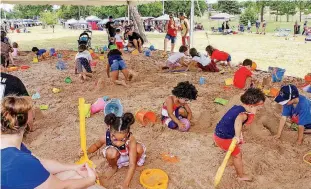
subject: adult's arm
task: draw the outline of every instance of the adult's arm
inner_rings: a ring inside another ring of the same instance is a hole
[[[189,26],[188,21],[185,21],[184,23],[186,27],[186,32],[184,36],[188,36],[187,35],[189,32]]]
[[[40,161],[46,170],[52,174],[56,174],[60,172],[71,170],[76,170],[77,166],[78,167],[77,165],[69,164],[65,164],[58,162],[54,160],[44,159],[40,159]]]

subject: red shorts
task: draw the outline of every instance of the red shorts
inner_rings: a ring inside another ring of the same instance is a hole
[[[215,62],[213,60],[211,63],[205,66],[201,65],[203,64],[197,63],[197,64],[200,69],[202,69],[202,71],[207,72],[219,72],[219,69],[217,67]]]
[[[232,139],[224,139],[220,138],[214,134],[214,136],[213,137],[215,142],[217,146],[226,151],[228,151],[230,145],[232,141]],[[240,152],[240,148],[239,145],[236,145],[235,149],[234,150],[231,155],[233,156],[237,156]]]
[[[119,50],[124,48],[123,43],[124,42],[116,42],[116,44]]]
[[[188,41],[190,37],[189,36],[184,36],[182,37],[182,45],[186,46],[185,45],[190,45],[190,44],[186,44],[186,42],[188,43]],[[186,41],[187,40],[187,41]]]

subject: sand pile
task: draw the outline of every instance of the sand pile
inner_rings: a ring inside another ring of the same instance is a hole
[[[224,88],[224,82],[226,78],[232,77],[233,73],[182,73],[172,74],[160,72],[158,64],[165,61],[158,52],[154,52],[152,57],[124,55],[127,65],[138,75],[128,88],[112,85],[106,75],[105,67],[108,60],[98,61],[93,79],[81,85],[78,78],[74,73],[74,65],[73,61],[75,52],[63,51],[66,56],[66,61],[69,66],[68,70],[60,71],[55,68],[58,59],[54,58],[35,64],[30,63],[32,59],[30,55],[21,58],[20,63],[32,66],[29,70],[12,72],[23,81],[31,94],[39,91],[41,98],[35,101],[36,108],[43,104],[49,105],[49,109],[42,112],[41,119],[37,119],[35,123],[35,131],[26,136],[26,143],[37,156],[71,163],[75,161],[80,148],[79,138],[78,97],[84,97],[87,103],[94,103],[98,97],[107,96],[120,99],[126,111],[135,112],[142,107],[155,112],[159,115],[162,104],[167,96],[171,94],[171,90],[178,82],[187,80],[195,84],[199,92],[198,99],[190,103],[196,125],[191,128],[189,132],[183,133],[165,128],[159,123],[149,127],[142,127],[136,122],[132,127],[132,131],[135,137],[147,146],[147,159],[144,167],[137,169],[130,188],[139,189],[143,187],[139,184],[140,172],[146,168],[161,168],[169,174],[169,188],[177,189],[206,189],[213,188],[213,178],[225,155],[220,149],[214,146],[212,138],[214,128],[221,116],[233,105],[239,103],[239,95],[243,91],[232,88]],[[291,189],[296,188],[307,189],[311,188],[310,166],[302,161],[302,156],[310,150],[311,140],[310,136],[306,136],[304,145],[298,147],[293,144],[296,138],[296,132],[286,129],[281,141],[275,141],[271,134],[276,132],[278,124],[278,119],[274,114],[278,115],[281,109],[268,98],[264,107],[256,117],[255,121],[244,135],[246,143],[242,146],[245,168],[246,172],[254,176],[254,182],[238,182],[232,165],[226,168],[220,187],[225,189],[236,188],[251,189],[258,188]],[[105,133],[104,114],[101,112],[86,120],[87,130],[87,144],[90,145]],[[110,181],[103,184],[108,188],[113,188],[122,182],[128,169],[122,167]],[[167,151],[181,160],[177,163],[169,163],[162,160],[160,155]],[[99,153],[92,158],[100,171],[104,171],[107,164]],[[229,100],[229,104],[224,106],[213,103],[216,96]],[[200,77],[205,77],[207,84],[203,85],[198,84]],[[98,89],[95,84],[100,80],[106,87]],[[60,88],[62,92],[55,94],[51,93],[53,87]],[[70,84],[65,84],[64,79],[69,76],[74,81]]]

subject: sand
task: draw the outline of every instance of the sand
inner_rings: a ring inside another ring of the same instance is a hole
[[[36,108],[43,104],[49,105],[49,109],[44,111],[37,118],[35,124],[35,131],[26,135],[25,142],[36,156],[58,160],[63,162],[72,163],[76,161],[80,150],[78,108],[78,97],[84,97],[87,103],[94,103],[98,97],[108,96],[121,99],[125,112],[135,112],[141,108],[153,111],[159,115],[161,106],[167,96],[171,94],[171,90],[178,82],[187,80],[196,85],[199,95],[196,101],[191,102],[190,106],[193,112],[195,125],[186,133],[170,130],[159,123],[152,126],[142,127],[136,122],[131,129],[135,137],[147,146],[147,158],[144,166],[136,169],[131,185],[131,189],[139,189],[143,188],[139,183],[140,172],[147,168],[158,168],[166,171],[169,176],[169,189],[206,189],[213,188],[213,178],[225,155],[223,151],[213,145],[212,136],[216,123],[231,106],[239,103],[239,95],[243,91],[232,88],[224,89],[224,79],[232,77],[233,73],[180,73],[176,74],[162,73],[158,70],[158,63],[164,61],[157,52],[153,52],[152,57],[124,55],[127,64],[137,75],[128,88],[113,85],[106,76],[105,66],[108,60],[98,61],[94,77],[89,81],[81,85],[78,76],[74,74],[74,65],[73,60],[75,52],[66,51],[69,57],[67,61],[69,70],[60,71],[55,68],[57,59],[53,58],[36,64],[31,63],[32,58],[31,54],[20,58],[20,64],[31,65],[30,70],[11,72],[22,80],[31,94],[39,91],[41,98],[34,101]],[[254,177],[254,182],[238,182],[233,166],[227,166],[219,188],[228,189],[235,189],[239,188],[248,189],[291,189],[295,188],[310,189],[311,185],[310,165],[304,163],[302,158],[304,154],[310,151],[311,141],[311,136],[306,136],[303,146],[294,145],[297,133],[286,128],[280,141],[274,140],[271,133],[275,133],[278,125],[278,118],[274,115],[280,113],[280,107],[268,98],[264,107],[257,116],[249,130],[244,133],[245,143],[242,147],[245,171]],[[105,133],[104,114],[100,112],[86,119],[87,131],[87,141],[88,147]],[[113,188],[122,183],[128,169],[122,167],[107,183],[103,183],[106,188]],[[100,153],[91,158],[97,165],[100,172],[104,172],[107,163]],[[178,157],[180,161],[176,163],[165,162],[160,158],[163,152],[167,152]],[[216,96],[230,100],[227,106],[212,103]],[[302,80],[287,77],[285,83],[291,82],[302,85]],[[200,77],[206,77],[206,85],[198,85]],[[68,76],[74,81],[70,84],[65,84],[64,79]],[[99,88],[95,85],[99,79],[104,84],[104,88]],[[52,93],[53,87],[60,88],[61,92],[56,94]],[[264,72],[257,77],[264,78]],[[280,83],[274,85],[280,87]]]

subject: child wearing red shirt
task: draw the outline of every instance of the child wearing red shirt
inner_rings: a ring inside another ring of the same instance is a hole
[[[211,58],[211,60],[212,60],[216,63],[220,61],[226,61],[228,66],[231,67],[231,55],[226,52],[222,51],[217,50],[219,49],[215,49],[210,45],[209,44],[206,48],[206,50],[208,54]]]
[[[251,81],[252,72],[251,71],[252,64],[252,60],[248,59],[245,59],[243,62],[243,66],[236,71],[234,75],[234,79],[233,82],[234,86],[238,88],[243,89],[246,87],[250,87]]]

